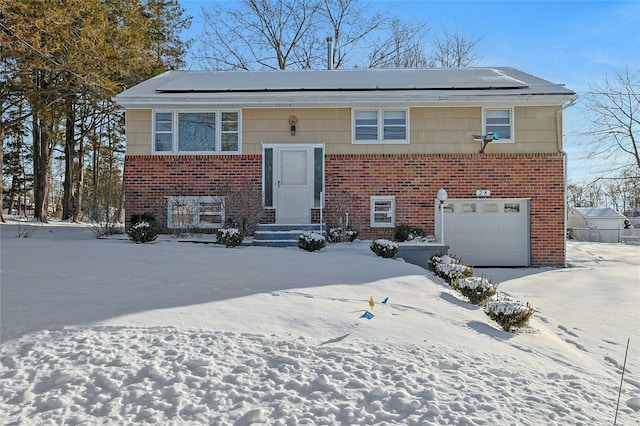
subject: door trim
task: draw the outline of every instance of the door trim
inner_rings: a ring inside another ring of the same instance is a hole
[[[265,199],[264,196],[267,182],[265,162],[265,149],[272,149],[272,172],[271,181],[272,205],[265,208],[276,210],[274,217],[276,223],[284,223],[278,216],[278,198],[279,194],[277,185],[280,172],[280,150],[293,149],[305,149],[307,152],[307,181],[308,193],[307,203],[309,210],[308,219],[304,219],[306,223],[310,223],[312,218],[311,215],[311,210],[318,207],[315,202],[315,149],[322,149],[323,157],[324,158],[325,145],[321,143],[295,144],[285,143],[278,143],[272,144],[262,143],[263,164],[262,183],[263,203]],[[324,180],[325,172],[323,160],[322,165],[322,192],[324,192]]]

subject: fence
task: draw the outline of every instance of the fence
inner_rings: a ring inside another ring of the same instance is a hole
[[[640,244],[640,229],[609,229],[587,228],[570,228],[568,234],[569,238],[579,241],[614,243],[622,242],[628,244]]]

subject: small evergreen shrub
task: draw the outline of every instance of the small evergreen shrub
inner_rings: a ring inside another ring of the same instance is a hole
[[[243,241],[243,236],[239,229],[235,228],[224,228],[217,231],[217,238],[219,243],[224,244],[228,248],[235,247],[241,245]]]
[[[461,263],[462,262],[456,258],[448,255],[443,256],[432,256],[428,262],[429,268],[433,271],[435,275],[443,279],[449,284],[461,279],[473,276],[474,268]]]
[[[129,239],[137,244],[144,244],[156,240],[159,233],[159,227],[155,219],[152,215],[146,213],[141,215],[132,215],[132,224],[127,232]]]
[[[425,237],[424,231],[420,228],[405,224],[400,224],[395,227],[394,237],[395,241],[399,242],[403,242],[413,240],[420,237]]]
[[[144,213],[142,214],[133,214],[131,217],[131,224],[133,225],[143,221],[149,223],[153,222],[157,222],[155,218],[152,214],[148,213]]]
[[[328,237],[329,241],[334,243],[343,242],[353,242],[358,236],[359,232],[351,227],[349,227],[345,230],[341,227],[333,227],[328,230]]]
[[[300,235],[298,241],[298,247],[304,250],[311,252],[318,250],[325,247],[326,243],[325,238],[320,234],[308,231]]]
[[[487,315],[501,326],[503,330],[509,332],[516,328],[527,326],[529,320],[533,313],[533,308],[530,307],[528,303],[524,305],[522,302],[505,298],[489,300],[484,310]]]
[[[378,256],[384,258],[393,258],[397,254],[398,250],[398,243],[384,239],[378,239],[373,241],[370,245],[370,249]]]
[[[459,291],[460,293],[468,298],[470,303],[481,306],[485,306],[488,300],[497,293],[498,284],[493,282],[485,277],[472,276],[470,277],[459,279],[452,283],[452,287]]]

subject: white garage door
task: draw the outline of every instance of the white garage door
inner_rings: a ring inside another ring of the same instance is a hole
[[[449,253],[454,255],[466,264],[474,266],[529,266],[529,199],[449,199],[444,202],[444,242],[450,246]],[[440,229],[441,213],[439,209],[439,203],[436,199],[436,237],[440,238]]]

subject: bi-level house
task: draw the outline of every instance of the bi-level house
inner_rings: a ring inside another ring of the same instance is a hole
[[[567,88],[513,68],[500,68],[259,71],[169,71],[118,94],[115,100],[126,109],[127,139],[125,166],[126,215],[152,213],[167,229],[189,223],[192,227],[217,228],[237,213],[225,207],[224,188],[249,184],[260,194],[264,212],[262,222],[306,224],[332,218],[357,228],[361,238],[392,238],[395,225],[406,224],[423,228],[428,233],[439,235],[444,221],[444,241],[465,263],[481,266],[565,265],[565,210],[566,156],[563,150],[563,110],[576,99],[576,94]],[[443,188],[449,197],[441,204],[435,196]]]

